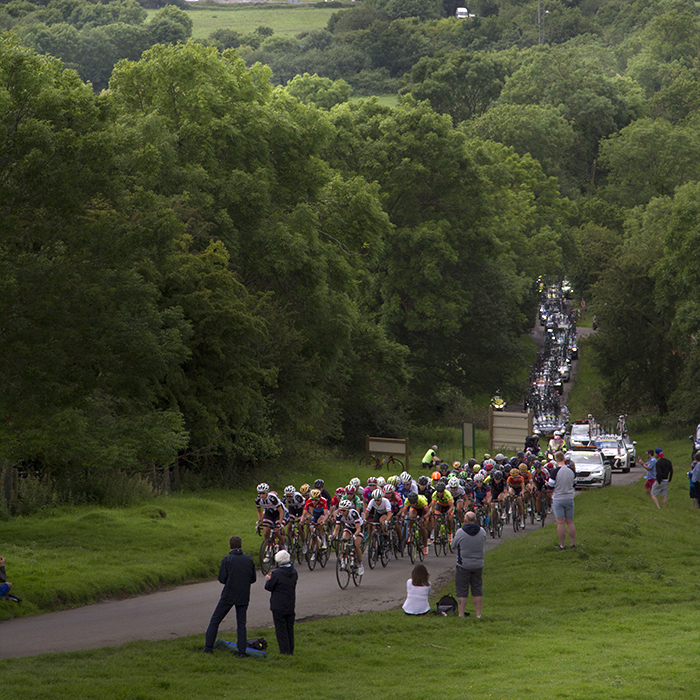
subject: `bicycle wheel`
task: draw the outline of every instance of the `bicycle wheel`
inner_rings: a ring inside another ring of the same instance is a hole
[[[309,570],[313,571],[316,565],[318,552],[317,551],[317,538],[313,529],[310,529],[308,534],[306,552],[305,557]]]
[[[434,549],[436,556],[440,556],[442,549],[442,543],[443,531],[444,525],[438,524],[435,529],[434,541],[433,543]]]
[[[349,564],[351,571],[353,582],[356,587],[360,585],[362,578],[362,574],[359,573],[359,566],[356,557],[353,551],[349,557]]]
[[[413,533],[412,528],[406,543],[406,547],[409,558],[412,564],[414,564],[417,553],[415,549],[413,537]]]
[[[370,568],[374,569],[376,565],[379,553],[379,537],[377,532],[373,531],[370,537],[368,547],[368,563]]]
[[[397,458],[392,455],[387,461],[387,468],[389,469],[393,468],[395,472],[402,471],[404,470],[404,464],[401,460]]]
[[[327,546],[318,546],[318,561],[321,567],[322,568],[326,568],[325,567],[329,560],[330,556],[330,548]]]
[[[349,557],[343,553],[336,559],[336,576],[338,584],[342,590],[346,589],[349,584],[350,578],[350,574]]]
[[[514,501],[511,507],[511,517],[513,528],[515,533],[519,532],[521,520],[518,508],[516,502]]]
[[[534,500],[532,495],[531,495],[529,504],[530,522],[531,525],[534,525],[536,517],[536,510]]]
[[[383,567],[386,567],[391,557],[391,543],[389,535],[380,535],[379,546],[379,558]]]
[[[274,556],[274,546],[272,540],[264,540],[261,545],[259,558],[260,568],[263,575],[269,573],[272,567]]]
[[[412,532],[411,536],[414,543],[414,548],[417,553],[420,560],[422,562],[424,558],[424,547],[423,540],[420,529],[417,524],[412,527]]]

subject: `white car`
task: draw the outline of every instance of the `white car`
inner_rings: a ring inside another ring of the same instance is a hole
[[[609,464],[604,461],[602,453],[598,450],[594,448],[583,450],[572,450],[566,453],[566,459],[574,463],[576,474],[575,488],[578,489],[592,487],[603,487],[612,484],[612,470]]]

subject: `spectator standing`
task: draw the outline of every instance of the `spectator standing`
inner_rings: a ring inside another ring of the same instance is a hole
[[[429,597],[431,590],[431,586],[427,569],[424,564],[417,564],[413,569],[411,577],[407,581],[407,597],[402,607],[405,613],[409,615],[423,615],[430,611]]]
[[[212,616],[206,632],[204,653],[212,653],[218,632],[219,626],[232,607],[236,607],[237,629],[237,657],[246,657],[247,641],[247,611],[249,603],[251,586],[256,580],[255,564],[252,558],[242,552],[242,539],[237,536],[232,536],[229,541],[231,551],[221,562],[218,580],[224,585],[219,602]]]
[[[662,450],[658,448],[655,451],[657,459],[656,466],[656,481],[652,486],[651,497],[657,508],[667,508],[667,498],[668,488],[672,479],[673,473],[673,467],[671,461],[665,457]],[[662,496],[662,507],[659,503],[658,497]]]
[[[571,547],[576,548],[576,532],[574,522],[575,469],[575,464],[566,464],[564,452],[558,451],[554,454],[555,466],[550,472],[549,486],[553,488],[552,497],[552,507],[557,525],[559,544],[558,548],[561,552],[566,549],[566,532],[568,531]]]
[[[645,467],[645,491],[649,494],[651,494],[651,490],[656,478],[656,457],[653,449],[649,449],[647,452],[647,460],[645,464],[640,458],[638,462]]]
[[[455,585],[458,602],[458,617],[464,617],[466,604],[470,588],[474,602],[477,620],[481,618],[483,595],[483,574],[486,534],[485,530],[478,525],[476,514],[469,510],[466,514],[464,526],[458,530],[452,542],[452,548],[456,553]]]
[[[278,566],[275,570],[266,575],[265,589],[270,591],[270,609],[272,613],[279,650],[282,655],[292,655],[294,650],[295,595],[298,573],[292,565],[289,553],[284,550],[279,550],[275,556],[275,560]]]
[[[695,454],[695,457],[690,471],[691,494],[691,498],[694,489],[695,495],[695,503],[696,507],[700,507],[700,451]]]

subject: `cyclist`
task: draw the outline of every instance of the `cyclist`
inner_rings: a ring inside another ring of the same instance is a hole
[[[353,537],[356,556],[359,564],[358,574],[363,576],[364,572],[361,547],[362,537],[361,528],[363,520],[359,512],[353,505],[351,501],[346,498],[340,501],[335,518],[335,528],[333,534],[333,539],[337,538],[342,526],[342,539],[347,540]]]
[[[440,514],[445,514],[447,519],[448,531],[448,536],[451,542],[451,535],[453,528],[453,520],[454,506],[453,497],[450,491],[446,487],[444,481],[438,481],[433,494],[430,511],[434,527],[436,524],[436,517]]]
[[[331,495],[325,488],[325,484],[324,480],[319,478],[314,481],[313,488],[321,490],[321,496],[330,504],[331,499]]]
[[[335,512],[341,500],[345,498],[346,494],[346,489],[343,487],[338,487],[335,492],[335,495],[331,499],[329,503],[329,520],[333,520]]]
[[[367,480],[367,484],[362,493],[363,502],[366,510],[367,505],[372,496],[372,494],[377,488],[377,477],[370,476]]]
[[[351,482],[345,489],[346,499],[350,501],[353,507],[361,513],[364,508],[364,503],[361,496],[357,492],[355,485]]]
[[[382,533],[387,534],[387,528],[386,524],[391,516],[392,510],[391,504],[387,498],[385,498],[382,490],[378,488],[372,493],[372,496],[367,505],[364,517],[364,521],[369,524],[370,528],[374,527],[379,523]]]
[[[561,431],[555,431],[553,437],[549,442],[549,450],[553,453],[560,451],[564,451],[564,439]]]
[[[496,516],[495,503],[500,503],[503,508],[505,508],[506,490],[507,486],[506,481],[503,476],[503,472],[499,469],[495,469],[488,478],[488,483],[490,490],[491,515],[492,521]]]
[[[401,541],[401,516],[403,509],[403,500],[397,492],[392,484],[387,483],[383,489],[384,496],[389,502],[392,508],[392,512],[395,516],[394,521],[394,528],[398,537],[398,541]]]
[[[531,475],[535,490],[535,504],[537,512],[537,520],[541,519],[540,513],[541,501],[542,497],[546,498],[548,503],[551,502],[551,489],[548,489],[549,471],[543,467],[542,463],[539,460],[534,463],[534,470]]]
[[[303,510],[306,500],[295,488],[293,485],[288,485],[284,490],[282,502],[287,514],[285,519],[287,536],[291,538],[293,526],[293,523],[300,520],[303,514]]]
[[[260,483],[257,487],[257,495],[255,502],[258,518],[257,525],[262,526],[263,536],[265,540],[269,539],[273,528],[280,528],[278,533],[281,546],[284,547],[285,543],[284,532],[282,526],[285,521],[285,510],[282,503],[276,494],[270,492],[270,486],[266,483]]]
[[[457,515],[458,521],[462,524],[464,521],[465,508],[467,500],[467,496],[465,488],[460,483],[458,477],[453,476],[448,480],[447,487],[453,498],[454,507]]]
[[[506,480],[510,497],[515,499],[518,506],[519,517],[524,521],[523,495],[524,487],[524,480],[520,472],[517,468],[513,467],[510,471],[510,475]]]
[[[481,473],[474,476],[474,486],[473,495],[475,506],[484,508],[484,512],[488,514],[490,512],[491,494],[490,486],[485,481],[486,477]]]
[[[322,497],[320,489],[315,488],[310,491],[310,495],[304,506],[304,511],[301,522],[304,523],[310,522],[312,527],[316,527],[318,533],[318,527],[321,526],[321,532],[323,532],[323,526],[328,515],[328,504],[325,498]],[[322,539],[324,548],[326,545],[325,532]]]
[[[428,532],[430,528],[430,507],[427,498],[423,495],[410,493],[405,502],[402,517],[417,518],[422,540],[422,545],[424,549],[424,555],[428,554]]]
[[[442,478],[442,474],[438,471],[434,471],[431,475],[432,485],[434,489],[436,485]]]
[[[526,462],[521,462],[518,468],[524,482],[523,500],[524,505],[534,499],[534,484],[530,474],[530,470]]]
[[[403,471],[399,478],[400,480],[400,485],[398,487],[398,491],[402,498],[406,498],[410,492],[418,493],[418,484],[411,476],[407,471]]]

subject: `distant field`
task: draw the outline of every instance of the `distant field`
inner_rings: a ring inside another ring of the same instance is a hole
[[[206,38],[215,30],[226,28],[245,34],[251,32],[261,25],[272,28],[276,34],[284,36],[294,36],[302,32],[326,28],[330,16],[339,10],[335,8],[316,7],[310,3],[304,3],[297,5],[271,4],[247,4],[213,6],[209,5],[201,8],[194,6],[187,12],[193,22],[193,38]],[[149,17],[156,11],[150,10]]]

